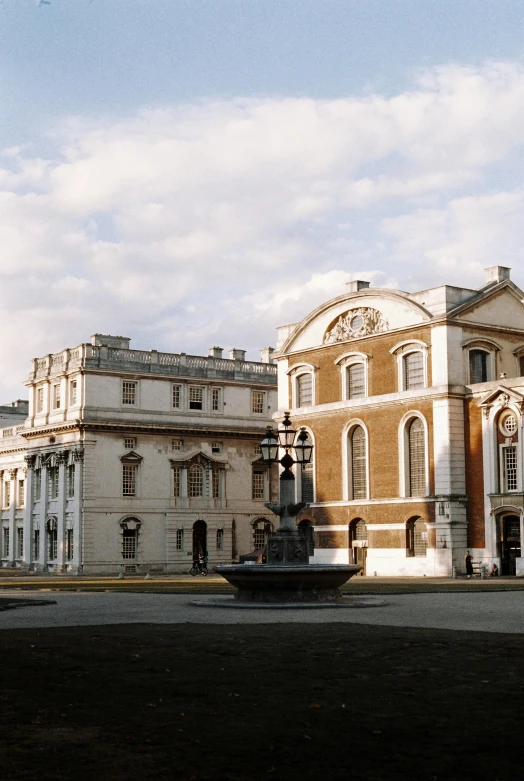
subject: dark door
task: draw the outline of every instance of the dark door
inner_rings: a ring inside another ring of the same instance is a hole
[[[516,560],[521,554],[520,519],[518,516],[509,515],[504,517],[500,520],[501,541],[500,543],[501,551],[501,575],[512,576],[516,576]]]
[[[198,560],[199,557],[207,555],[207,526],[206,522],[202,520],[197,520],[193,526],[193,560]]]

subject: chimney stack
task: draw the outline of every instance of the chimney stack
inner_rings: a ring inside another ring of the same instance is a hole
[[[273,362],[272,355],[276,350],[272,347],[268,346],[261,349],[260,354],[261,362],[268,364]]]
[[[510,280],[510,273],[511,269],[509,267],[497,266],[493,266],[485,269],[485,285],[496,284],[506,280]]]
[[[361,290],[370,288],[370,282],[361,280],[353,280],[346,283],[347,289],[349,293],[359,292]]]
[[[223,348],[216,346],[214,346],[209,348],[209,356],[218,359],[222,358],[223,350]]]
[[[231,360],[240,361],[245,361],[245,359],[246,351],[241,349],[232,348],[229,352],[229,356]]]

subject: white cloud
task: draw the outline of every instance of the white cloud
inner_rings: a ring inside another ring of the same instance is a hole
[[[84,340],[94,331],[125,333],[139,346],[198,352],[217,342],[251,349],[274,341],[274,325],[299,319],[322,301],[341,292],[352,271],[380,286],[398,284],[403,288],[443,283],[482,284],[482,265],[521,263],[524,234],[520,218],[523,195],[507,177],[516,173],[524,139],[524,68],[516,63],[488,63],[479,68],[446,65],[422,73],[411,90],[389,98],[377,94],[328,100],[266,98],[209,102],[141,112],[129,120],[70,119],[61,123],[51,141],[55,152],[46,158],[30,156],[30,147],[9,147],[0,155],[0,297],[4,324],[0,363],[5,391],[15,394],[16,379],[26,376],[28,358]]]

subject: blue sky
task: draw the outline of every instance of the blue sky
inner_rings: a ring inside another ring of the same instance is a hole
[[[48,5],[29,0],[2,0],[0,7],[0,298],[4,336],[0,350],[0,401],[17,396],[31,358],[87,339],[94,330],[126,333],[137,347],[203,353],[211,345],[244,347],[255,358],[258,348],[274,341],[274,326],[299,319],[324,299],[338,294],[351,275],[366,276],[376,285],[415,289],[443,283],[481,285],[483,266],[499,263],[512,265],[515,282],[523,284],[524,12],[521,1],[367,0],[53,0]]]

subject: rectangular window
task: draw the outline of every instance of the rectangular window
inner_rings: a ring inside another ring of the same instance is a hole
[[[48,551],[48,558],[51,560],[56,560],[57,556],[58,550],[57,529],[51,529],[47,531]]]
[[[77,380],[71,380],[70,383],[70,405],[72,406],[77,404]]]
[[[255,456],[260,456],[262,453],[261,448],[261,444],[259,443],[254,445],[253,452]]]
[[[8,558],[9,556],[10,544],[10,540],[9,527],[3,527],[3,543],[2,554],[3,558]]]
[[[137,530],[129,530],[125,529],[123,532],[123,547],[122,551],[123,559],[135,559],[137,550]]]
[[[69,562],[73,559],[74,553],[74,529],[66,529],[66,558]]]
[[[424,357],[422,352],[418,351],[410,354],[404,357],[405,390],[420,388],[424,388]]]
[[[212,441],[211,445],[211,449],[213,453],[222,453],[223,443],[219,441]]]
[[[212,388],[211,394],[212,396],[212,411],[220,411],[222,407],[221,402],[221,388]]]
[[[44,388],[40,386],[36,391],[36,413],[42,413],[44,408]]]
[[[503,454],[503,475],[504,491],[517,491],[517,448],[513,446],[502,448]]]
[[[361,398],[365,396],[365,369],[364,364],[352,364],[348,369],[348,374],[347,378],[348,382],[348,398],[350,399]]]
[[[181,385],[172,385],[172,407],[177,409],[181,407]]]
[[[184,550],[184,530],[182,529],[177,529],[176,532],[176,551],[180,551]]]
[[[173,493],[174,497],[180,497],[181,475],[181,468],[176,465],[173,469]]]
[[[266,542],[266,531],[264,525],[258,525],[254,530],[254,549],[257,550],[265,546]]]
[[[312,388],[312,375],[310,373],[300,375],[297,379],[297,406],[300,407],[309,406],[313,403]]]
[[[203,410],[203,388],[199,387],[189,387],[189,408],[192,410]]]
[[[313,463],[302,465],[301,478],[301,501],[309,503],[314,501],[314,491],[313,468]]]
[[[219,550],[223,550],[224,536],[224,530],[222,529],[217,529],[216,536],[216,549]]]
[[[259,500],[264,499],[265,470],[254,470],[252,474],[252,500]]]
[[[59,486],[59,471],[58,467],[48,467],[49,498],[54,499],[58,498]]]
[[[212,472],[212,498],[220,498],[220,470],[214,469]]]
[[[122,495],[132,497],[136,496],[136,479],[137,465],[122,464],[123,471],[122,474]]]
[[[61,387],[59,383],[58,383],[54,385],[53,386],[53,408],[55,409],[59,409],[61,405]]]
[[[132,437],[126,437],[124,440],[124,449],[129,450],[133,450],[137,447],[137,442],[136,438]]]
[[[181,451],[183,448],[183,440],[179,439],[173,439],[172,442],[172,450],[175,451]]]
[[[470,383],[471,384],[479,383],[488,381],[488,371],[489,353],[483,350],[470,350],[469,355]]]
[[[38,560],[40,556],[40,530],[34,530],[33,537],[33,559]]]
[[[34,474],[34,500],[41,500],[41,469],[35,469]]]
[[[252,391],[252,414],[264,414],[265,400],[265,391]]]
[[[137,382],[131,381],[122,381],[122,405],[127,405],[132,406],[136,405],[137,386]]]
[[[67,468],[67,496],[70,498],[74,497],[75,493],[75,464],[70,464]]]
[[[6,508],[10,507],[11,501],[11,484],[9,481],[5,481],[7,482],[4,482],[4,500],[3,504],[5,508]]]
[[[19,507],[23,507],[25,503],[25,481],[23,480],[19,480],[18,483],[18,505]]]
[[[17,528],[17,545],[16,558],[23,558],[24,553],[23,552],[23,546],[24,532],[23,528]]]

